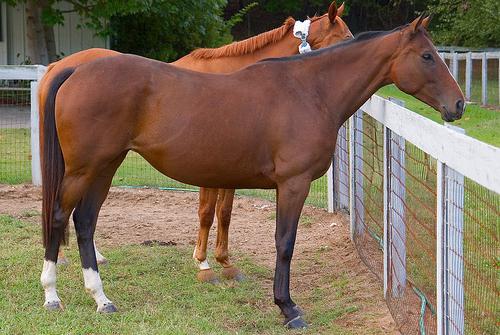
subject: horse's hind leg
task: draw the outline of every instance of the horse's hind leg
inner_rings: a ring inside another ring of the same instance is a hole
[[[101,207],[107,196],[113,176],[117,168],[123,160],[125,155],[123,155],[116,160],[94,180],[89,188],[78,204],[73,214],[73,219],[75,226],[84,280],[85,289],[89,292],[96,302],[98,312],[109,313],[116,312],[117,309],[104,293],[101,279],[98,270],[98,262],[96,256],[96,251],[94,241],[94,236],[98,215]]]
[[[62,248],[60,247],[57,260],[57,265],[67,265],[69,264],[69,260],[67,258],[64,254]],[[65,237],[66,245],[69,245],[69,226],[67,226],[64,233]]]
[[[60,248],[58,255],[58,258],[57,265],[66,265],[70,264],[68,259],[64,254],[62,249]],[[97,260],[97,264],[102,265],[107,264],[107,260],[98,250],[94,241],[94,247],[96,255]],[[69,226],[68,226],[65,231],[66,237],[66,241],[70,242],[69,241]]]
[[[228,236],[235,190],[233,189],[219,189],[219,194],[217,202],[216,212],[218,223],[216,245],[215,255],[216,259],[223,267],[223,276],[229,279],[234,279],[241,282],[244,278],[239,269],[230,262],[228,250]]]
[[[89,184],[90,179],[85,176],[78,175],[78,176],[65,175],[61,184],[61,188],[54,206],[53,215],[53,220],[51,232],[51,238],[45,249],[45,255],[42,274],[40,279],[45,292],[45,300],[44,305],[47,310],[55,310],[62,309],[61,301],[57,294],[56,285],[56,264],[61,241],[63,237],[65,228],[66,228],[71,211],[75,208],[76,204],[85,192]]]
[[[209,188],[200,188],[199,199],[199,209],[198,211],[200,223],[200,227],[198,235],[198,240],[192,257],[198,262],[199,270],[197,277],[201,282],[217,283],[218,281],[216,274],[211,268],[207,260],[207,243],[210,229],[213,223],[217,198],[218,190]]]
[[[107,260],[98,250],[96,246],[95,241],[94,242],[94,249],[96,254],[97,264],[102,265],[108,264],[106,263],[108,262]]]

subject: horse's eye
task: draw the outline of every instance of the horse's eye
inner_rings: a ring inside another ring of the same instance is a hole
[[[422,56],[422,57],[425,61],[429,61],[433,60],[433,58],[431,54],[429,53],[424,53]]]

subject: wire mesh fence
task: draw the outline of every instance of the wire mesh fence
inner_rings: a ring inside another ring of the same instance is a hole
[[[355,126],[351,128],[353,144],[353,194],[355,198],[353,240],[359,255],[364,262],[382,282],[384,278],[384,205],[389,206],[387,236],[389,245],[388,284],[386,297],[388,306],[402,334],[436,334],[435,306],[436,302],[436,238],[435,233],[436,211],[436,161],[411,144],[396,136],[388,136],[389,156],[384,157],[385,143],[383,125],[367,114],[357,113],[353,122]],[[384,178],[388,178],[390,184],[387,204],[384,203]],[[388,166],[386,177],[383,169]]]
[[[378,109],[387,110],[387,102],[367,106],[369,113],[355,113],[350,125],[351,194],[351,231],[356,248],[362,260],[380,279],[383,284],[387,304],[402,334],[497,334],[499,327],[500,304],[499,293],[500,274],[499,267],[500,251],[498,244],[500,229],[500,195],[486,187],[489,183],[483,180],[481,185],[442,163],[370,116],[375,115],[385,122],[388,114],[379,114]],[[481,179],[468,164],[454,163],[476,179]],[[476,142],[474,149],[480,146],[493,155],[499,150]],[[494,169],[488,168],[486,173],[494,188],[498,188],[498,181],[491,180]],[[496,156],[476,164],[495,164]],[[422,145],[422,141],[413,135],[409,137]],[[463,132],[455,127],[446,126],[454,131]],[[395,113],[395,107],[389,106],[390,112]],[[398,129],[401,120],[395,117]],[[465,144],[469,141],[466,137],[461,137]],[[448,136],[449,132],[443,131],[442,135]],[[470,147],[471,153],[476,152]],[[427,144],[423,147],[433,147]]]
[[[382,251],[383,241],[383,224],[384,220],[383,201],[383,133],[381,125],[371,117],[358,112],[354,116],[357,126],[350,130],[353,134],[349,137],[353,143],[354,163],[353,192],[355,204],[354,223],[355,228],[353,238],[357,250],[361,258],[368,267],[382,280],[383,276],[383,255]]]
[[[436,334],[437,330],[435,309],[436,303],[436,175],[436,160],[397,135],[391,134],[389,138],[388,165],[388,176],[390,184],[388,198],[388,240],[390,256],[388,282],[386,298],[390,310],[403,333],[408,334],[417,333]]]
[[[31,154],[30,143],[31,139],[30,130],[30,80],[0,80],[0,182],[10,184],[28,182],[31,180]]]
[[[454,186],[463,188],[463,202],[455,205],[463,208],[463,252],[458,251],[463,263],[463,279],[461,284],[464,288],[464,301],[455,302],[457,308],[462,308],[465,320],[465,330],[457,334],[498,334],[500,315],[500,250],[499,246],[500,224],[500,195],[481,186],[468,178],[464,178],[464,184]],[[456,275],[459,279],[461,274],[453,273],[449,275]]]

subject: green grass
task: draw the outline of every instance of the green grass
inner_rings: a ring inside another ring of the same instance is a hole
[[[43,308],[43,292],[39,282],[42,260],[39,226],[6,216],[0,215],[0,283],[0,334],[224,334],[357,334],[353,329],[335,324],[336,320],[358,310],[348,290],[337,290],[338,283],[332,283],[320,289],[321,294],[313,295],[314,289],[295,296],[296,300],[309,307],[306,319],[313,325],[308,332],[289,332],[281,326],[282,318],[270,295],[270,287],[264,288],[264,282],[272,280],[272,270],[257,265],[248,258],[236,255],[237,262],[247,276],[247,280],[241,283],[226,281],[217,286],[199,283],[195,278],[195,266],[191,259],[192,249],[184,247],[149,247],[134,245],[102,249],[112,265],[100,268],[106,293],[119,308],[119,312],[112,315],[100,315],[95,312],[96,307],[91,297],[84,291],[81,271],[74,242],[67,254],[74,261],[67,267],[58,267],[58,291],[65,307],[64,312],[48,313]],[[381,333],[375,329],[366,329],[367,334]]]
[[[500,111],[487,109],[474,104],[469,104],[464,115],[461,120],[456,120],[453,124],[464,129],[468,135],[477,139],[495,146],[500,147],[500,138],[499,134],[500,124]],[[384,97],[393,97],[405,101],[407,108],[438,123],[443,124],[440,114],[432,108],[421,102],[415,98],[402,92],[393,85],[388,85],[380,90],[376,93]]]
[[[30,133],[29,129],[0,129],[0,183],[17,184],[31,181],[31,166]]]

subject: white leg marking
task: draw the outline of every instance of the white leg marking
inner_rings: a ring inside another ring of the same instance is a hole
[[[55,262],[44,260],[42,273],[40,279],[45,292],[45,300],[44,307],[51,303],[60,302],[60,299],[57,294],[56,289],[56,273],[57,267]]]
[[[105,264],[107,261],[105,257],[99,252],[95,244],[95,240],[94,243],[94,248],[96,256],[97,262],[99,264]]]
[[[200,270],[207,270],[211,268],[209,264],[207,259],[204,259],[206,260],[200,262],[196,257],[197,247],[196,245],[193,254],[193,258],[197,263]]]
[[[200,262],[199,263],[199,269],[202,270],[206,270],[210,269],[210,266],[207,260],[206,259],[204,261]]]
[[[83,269],[83,272],[85,289],[91,294],[98,306],[97,309],[98,312],[102,310],[104,306],[112,303],[105,295],[103,291],[102,282],[100,278],[99,273],[90,268],[86,269]]]

